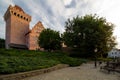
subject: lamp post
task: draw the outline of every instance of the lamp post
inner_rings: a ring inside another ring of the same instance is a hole
[[[96,47],[94,51],[95,53],[95,63],[94,61],[95,65],[95,69],[97,66],[97,62],[96,57],[97,49]]]

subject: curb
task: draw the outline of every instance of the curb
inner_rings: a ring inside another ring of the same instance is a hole
[[[18,80],[29,77],[42,74],[46,73],[57,70],[59,69],[68,67],[70,65],[64,64],[58,64],[58,65],[48,68],[44,69],[36,70],[25,72],[17,73],[13,74],[3,75],[0,76],[0,80]]]

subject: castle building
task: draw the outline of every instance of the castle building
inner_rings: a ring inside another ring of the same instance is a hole
[[[23,9],[18,6],[17,5],[13,6],[10,5],[4,15],[4,19],[6,23],[6,40],[5,45],[7,49],[11,48],[26,49],[33,50],[40,49],[39,45],[38,44],[38,37],[42,30],[44,30],[44,27],[40,21],[30,30],[29,25],[30,25],[31,17],[31,16],[23,11]]]

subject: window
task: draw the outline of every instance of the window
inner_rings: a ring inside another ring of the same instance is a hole
[[[16,12],[14,14],[16,17]]]
[[[23,18],[23,16],[20,17]]]
[[[21,15],[18,14],[17,16],[19,17]]]
[[[26,20],[28,21],[28,17]]]
[[[26,19],[24,16],[24,21]]]

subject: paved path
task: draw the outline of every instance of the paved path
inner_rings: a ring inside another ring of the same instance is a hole
[[[100,68],[94,68],[94,64],[90,63],[86,63],[88,64],[83,64],[82,66],[76,67],[70,67],[58,70],[48,73],[40,75],[38,75],[36,76],[23,79],[21,80],[120,80],[120,75],[118,74],[112,74],[114,73],[109,74],[105,72],[102,72],[98,69]]]

